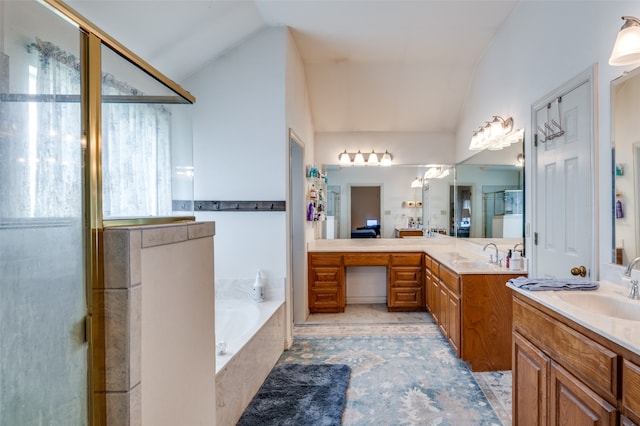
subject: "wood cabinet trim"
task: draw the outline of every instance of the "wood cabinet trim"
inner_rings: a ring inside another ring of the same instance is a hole
[[[631,419],[635,422],[640,422],[640,366],[625,359],[622,366],[622,396],[621,400],[622,406],[622,411]]]
[[[513,424],[529,424],[535,419],[537,425],[547,425],[548,408],[548,388],[547,384],[549,375],[550,358],[520,334],[514,331],[513,336],[512,386],[513,416]],[[521,385],[523,392],[519,392]]]
[[[617,400],[618,394],[618,358],[617,354],[595,341],[573,329],[568,325],[554,318],[547,315],[533,306],[516,298],[513,305],[513,320],[514,328],[533,342],[552,358],[599,392],[601,396],[612,402]]]
[[[442,282],[452,291],[458,295],[460,295],[460,276],[456,273],[446,267],[441,265],[440,268],[439,275]]]
[[[617,412],[616,408],[587,386],[554,361],[551,361],[549,394],[550,412],[550,425],[566,424],[566,419],[572,419],[576,424],[580,424],[580,414],[594,424],[615,426],[617,422]]]

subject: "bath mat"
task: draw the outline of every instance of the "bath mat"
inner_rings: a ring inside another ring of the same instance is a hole
[[[345,403],[346,395],[351,369],[348,365],[340,364],[280,364],[273,369],[241,417],[237,425],[242,426],[270,425],[313,426],[323,426],[340,425]]]

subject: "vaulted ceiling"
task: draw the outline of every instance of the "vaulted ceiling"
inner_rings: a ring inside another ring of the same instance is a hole
[[[392,132],[455,132],[466,93],[472,81],[474,70],[501,25],[511,12],[518,0],[218,0],[210,1],[188,0],[69,0],[70,5],[175,81],[184,84],[187,78],[208,63],[268,26],[290,26],[304,64],[315,130],[319,132],[381,131]]]

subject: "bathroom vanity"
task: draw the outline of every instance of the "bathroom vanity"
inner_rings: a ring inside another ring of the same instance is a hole
[[[345,268],[352,266],[384,266],[387,270],[387,307],[389,311],[429,311],[458,356],[468,362],[473,371],[507,370],[511,368],[511,290],[505,286],[510,278],[526,275],[526,271],[512,271],[502,266],[488,263],[488,254],[482,252],[482,245],[472,244],[465,240],[443,237],[439,238],[355,240],[319,240],[310,245],[308,251],[308,280],[309,310],[313,313],[331,312],[336,313],[344,312],[347,281]]]
[[[520,425],[564,423],[564,419],[572,419],[573,424],[627,425],[640,425],[640,301],[627,300],[625,287],[603,282],[597,291],[529,292],[515,288],[513,294],[513,422]]]

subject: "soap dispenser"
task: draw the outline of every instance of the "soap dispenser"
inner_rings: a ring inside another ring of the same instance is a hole
[[[258,302],[264,302],[264,285],[261,272],[258,268],[253,288],[253,301],[260,303]]]

